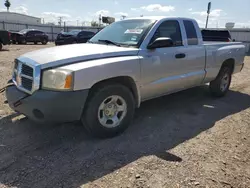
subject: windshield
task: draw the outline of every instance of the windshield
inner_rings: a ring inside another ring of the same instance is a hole
[[[30,30],[28,29],[24,29],[18,32],[24,34],[26,33]]]
[[[62,32],[62,34],[65,34],[76,35],[80,32],[82,31],[80,30],[72,30],[68,32]]]
[[[81,30],[72,30],[69,32],[68,33],[73,35],[77,35]]]
[[[116,44],[134,46],[138,46],[141,40],[149,30],[155,21],[154,20],[144,19],[139,19],[135,20],[127,20],[116,22],[106,27],[100,31],[93,37],[88,41],[91,43],[99,43],[100,41],[107,40],[111,41]]]

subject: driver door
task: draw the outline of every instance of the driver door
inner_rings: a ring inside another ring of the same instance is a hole
[[[181,31],[179,22],[176,20],[167,20],[160,24],[158,28],[149,43],[153,42],[156,38],[163,37],[167,37],[173,39],[173,46],[169,47],[157,48],[152,50],[148,49],[142,50],[139,55],[143,58],[141,60],[142,72],[142,88],[141,90],[142,100],[146,100],[152,98],[176,91],[185,88],[184,79],[188,64],[185,64],[185,53]]]

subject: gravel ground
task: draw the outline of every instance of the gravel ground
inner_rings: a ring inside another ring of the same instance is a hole
[[[146,102],[137,110],[134,122],[124,134],[115,138],[106,140],[99,140],[89,137],[80,124],[46,125],[37,125],[15,113],[4,103],[5,99],[4,95],[0,95],[0,188],[16,187],[21,188],[48,187],[93,187],[97,188],[104,187],[110,188],[115,187],[125,188],[130,187],[174,188],[188,187],[211,188],[219,187],[230,188],[250,188],[250,75],[250,56],[245,59],[245,66],[242,72],[234,76],[230,91],[226,97],[217,99],[210,97],[207,87],[200,87]],[[45,46],[41,45],[30,45],[24,46],[18,45],[10,46],[8,50],[0,52],[0,88],[4,86],[11,76],[13,59],[26,52],[54,45],[50,44]]]

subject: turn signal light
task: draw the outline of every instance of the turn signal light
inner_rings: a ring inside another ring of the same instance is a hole
[[[72,75],[67,75],[66,80],[65,78],[65,83],[64,88],[67,89],[71,89],[72,83],[73,80]]]

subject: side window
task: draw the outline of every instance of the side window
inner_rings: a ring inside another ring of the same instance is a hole
[[[33,36],[36,36],[40,35],[39,31],[33,31]]]
[[[86,36],[86,32],[85,31],[81,31],[78,35],[80,37],[85,37]]]
[[[28,31],[27,34],[27,36],[32,37],[30,36],[34,36],[34,32],[32,31]]]
[[[182,21],[184,22],[184,26],[186,31],[188,43],[188,45],[198,45],[198,39],[195,27],[192,21],[186,20]]]
[[[36,35],[43,35],[43,32],[41,31],[36,31]]]
[[[94,36],[94,33],[92,32],[87,32],[87,35],[90,37]]]
[[[152,42],[156,39],[162,37],[167,37],[172,39],[174,44],[174,46],[182,46],[183,44],[181,32],[179,22],[175,20],[169,20],[171,21],[166,21],[161,24],[156,31],[151,41]]]

